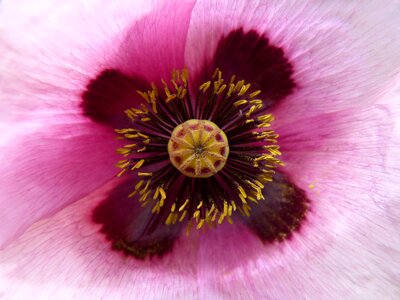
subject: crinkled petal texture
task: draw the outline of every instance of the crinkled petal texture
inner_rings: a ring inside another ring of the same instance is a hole
[[[73,201],[83,197],[117,174],[113,166],[119,158],[114,154],[118,144],[111,129],[96,124],[82,114],[81,95],[90,81],[104,69],[117,68],[128,74],[139,72],[145,80],[152,81],[164,75],[169,75],[173,68],[184,66],[184,49],[190,14],[193,5],[190,1],[178,3],[167,1],[131,1],[35,1],[2,1],[0,13],[1,40],[0,47],[2,58],[0,65],[0,102],[1,159],[2,169],[0,177],[0,217],[3,221],[0,231],[0,244],[7,242],[37,220],[50,215]],[[180,27],[175,27],[179,20]]]
[[[386,91],[398,75],[398,6],[392,2],[348,3],[320,1],[306,2],[260,1],[200,1],[195,5],[169,2],[133,7],[129,0],[113,4],[103,1],[47,3],[26,9],[23,14],[8,1],[2,3],[2,52],[7,53],[2,72],[2,120],[7,120],[2,145],[2,162],[7,167],[1,177],[1,213],[10,212],[1,236],[5,240],[43,216],[49,217],[38,222],[0,253],[0,294],[8,298],[72,298],[89,299],[172,298],[317,299],[391,299],[399,295],[399,233],[398,215],[399,129],[393,125],[400,115],[398,96],[376,105],[369,105]],[[286,172],[297,186],[305,190],[311,203],[307,219],[291,239],[277,244],[264,244],[242,224],[223,225],[217,230],[180,237],[172,252],[150,261],[138,261],[111,250],[111,246],[99,232],[102,228],[92,222],[92,212],[114,186],[114,182],[53,215],[55,211],[99,186],[113,175],[108,166],[112,162],[110,131],[100,124],[95,125],[77,114],[80,94],[92,78],[108,68],[117,68],[130,76],[139,72],[148,81],[186,64],[193,75],[202,72],[203,65],[211,60],[221,38],[240,27],[243,31],[254,30],[266,36],[273,45],[281,47],[294,68],[295,90],[274,108]],[[34,31],[26,36],[28,25]]]

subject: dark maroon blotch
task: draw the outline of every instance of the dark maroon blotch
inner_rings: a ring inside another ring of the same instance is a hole
[[[249,227],[262,241],[267,242],[281,241],[290,238],[294,232],[299,230],[301,225],[305,220],[310,203],[304,191],[293,184],[285,174],[277,171],[273,178],[273,182],[266,183],[263,192],[265,200],[255,203],[249,203],[252,209],[249,217],[240,217]]]
[[[95,223],[102,225],[101,231],[112,244],[112,250],[121,251],[126,255],[135,257],[139,259],[156,256],[160,257],[172,251],[174,242],[178,237],[181,229],[182,223],[167,226],[159,219],[163,216],[151,212],[152,205],[141,207],[140,203],[137,198],[127,198],[134,186],[135,180],[128,179],[110,192],[105,200],[96,207],[93,212],[92,218]]]
[[[184,129],[180,129],[182,130],[179,130],[177,136],[180,137],[184,137],[186,133]]]
[[[179,164],[182,162],[182,158],[177,156],[178,157],[174,157],[175,162]]]
[[[177,150],[179,148],[179,144],[175,142],[173,142],[172,146],[173,150]]]
[[[215,162],[214,163],[214,167],[217,168],[221,165],[222,162],[219,160]]]
[[[194,174],[195,173],[195,169],[191,167],[188,167],[184,170],[189,173],[193,173]]]
[[[106,69],[99,74],[96,78],[90,81],[82,95],[82,101],[81,106],[84,115],[90,117],[93,121],[107,125],[113,128],[123,128],[127,127],[131,124],[129,118],[125,115],[124,111],[129,108],[134,107],[138,107],[144,100],[138,95],[137,90],[143,91],[147,91],[150,86],[146,81],[138,76],[128,76],[115,69]]]
[[[202,168],[201,171],[202,174],[207,174],[211,172],[212,171],[208,168]]]
[[[214,72],[215,68],[219,68],[222,72],[224,80],[229,81],[232,75],[236,75],[236,79],[240,80],[244,79],[247,83],[251,83],[251,90],[256,90],[260,89],[263,93],[256,97],[264,100],[266,107],[270,107],[280,100],[291,94],[296,86],[293,76],[293,66],[285,55],[283,48],[272,45],[267,37],[254,30],[245,32],[241,27],[222,37],[219,42],[215,53],[211,62],[205,60],[203,69],[197,78],[196,85],[209,80]]]

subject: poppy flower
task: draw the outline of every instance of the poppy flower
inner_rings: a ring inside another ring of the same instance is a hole
[[[1,91],[0,188],[1,219],[0,294],[8,298],[88,298],[92,299],[159,298],[266,298],[270,299],[391,298],[398,294],[398,223],[396,219],[398,159],[398,96],[391,92],[397,84],[400,71],[399,5],[393,2],[303,1],[82,1],[40,1],[12,0],[0,4]]]

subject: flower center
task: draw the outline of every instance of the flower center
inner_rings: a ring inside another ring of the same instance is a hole
[[[212,176],[222,169],[225,165],[229,152],[228,140],[224,132],[213,122],[206,120],[201,120],[191,119],[177,126],[172,132],[168,145],[168,151],[171,162],[181,173],[189,177],[198,178],[206,178]]]
[[[257,98],[261,90],[251,91],[251,84],[232,76],[227,83],[222,77],[222,72],[217,69],[210,80],[200,85],[194,93],[189,92],[188,71],[174,72],[170,83],[163,82],[163,93],[153,84],[152,89],[146,92],[137,91],[145,100],[139,107],[127,109],[126,114],[132,122],[131,128],[115,129],[121,138],[129,142],[117,151],[126,158],[119,161],[117,165],[121,170],[119,176],[127,172],[135,174],[134,190],[128,197],[136,196],[142,206],[151,205],[153,213],[157,215],[157,221],[169,225],[178,222],[187,222],[189,228],[195,224],[199,230],[205,223],[211,226],[225,222],[233,223],[232,217],[236,212],[248,217],[251,211],[250,202],[257,203],[265,199],[263,191],[266,182],[271,181],[276,167],[283,164],[277,157],[280,153],[276,139],[278,135],[270,128],[273,116],[265,112],[263,101]]]

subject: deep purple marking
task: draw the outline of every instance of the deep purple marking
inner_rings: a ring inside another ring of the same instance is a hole
[[[154,256],[162,256],[172,250],[174,242],[178,237],[182,226],[180,222],[174,225],[167,226],[158,220],[160,215],[151,213],[152,206],[148,205],[144,207],[140,207],[140,203],[136,197],[128,198],[134,187],[135,179],[129,178],[110,192],[106,199],[97,206],[93,212],[92,218],[95,223],[102,224],[101,232],[105,234],[107,239],[112,242],[112,248],[125,254],[131,256],[141,259]]]
[[[251,89],[256,90],[260,89],[263,92],[258,97],[264,100],[266,107],[270,107],[280,100],[291,94],[296,86],[293,76],[293,66],[288,60],[282,48],[271,45],[267,37],[258,33],[254,30],[244,32],[241,28],[231,32],[219,41],[215,54],[211,62],[204,62],[204,67],[195,83],[200,84],[210,79],[215,69],[219,68],[222,72],[224,80],[228,82],[233,74],[239,80],[244,79],[247,83],[251,83]]]
[[[129,126],[130,122],[124,112],[127,108],[136,107],[144,100],[138,95],[137,90],[143,91],[147,91],[150,86],[146,81],[137,76],[130,77],[123,74],[119,71],[114,69],[106,69],[89,83],[82,95],[82,101],[81,105],[84,115],[89,117],[94,121],[107,125],[113,128],[123,128]]]
[[[261,201],[256,204],[252,202],[249,203],[252,209],[249,217],[240,217],[244,223],[248,225],[249,227],[262,241],[267,242],[281,241],[291,237],[294,232],[299,230],[302,223],[305,219],[310,204],[304,191],[290,182],[289,178],[278,170],[274,176],[274,181],[266,183],[263,192],[265,200]]]
[[[221,165],[222,162],[219,160],[215,162],[214,163],[214,167],[217,168]],[[223,155],[222,152],[221,155]]]
[[[202,168],[201,171],[202,174],[206,174],[211,172],[211,169],[207,168]]]
[[[174,157],[174,159],[176,162],[176,163],[180,164],[182,162],[182,158],[180,157]]]

